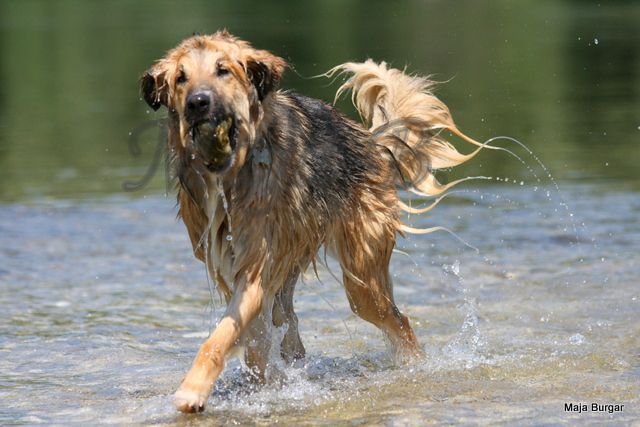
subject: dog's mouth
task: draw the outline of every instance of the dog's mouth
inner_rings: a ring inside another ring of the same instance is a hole
[[[236,145],[237,132],[236,119],[232,116],[217,118],[211,118],[199,121],[193,124],[190,130],[193,147],[198,156],[202,159],[205,167],[212,173],[221,173],[230,166],[234,150]]]

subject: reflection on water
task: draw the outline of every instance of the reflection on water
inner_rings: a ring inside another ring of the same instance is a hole
[[[640,299],[637,283],[640,248],[639,150],[640,60],[639,5],[630,2],[514,4],[506,1],[416,2],[401,8],[390,2],[280,2],[276,4],[236,2],[67,2],[0,2],[0,308],[0,424],[136,423],[181,424],[277,423],[378,424],[469,423],[553,424],[565,421],[627,423],[640,417]],[[502,153],[484,153],[459,173],[494,177],[488,184],[469,183],[428,214],[408,219],[415,227],[445,226],[481,252],[473,251],[446,233],[402,239],[392,264],[397,302],[410,317],[428,358],[402,367],[391,364],[378,331],[352,316],[342,289],[326,270],[300,284],[295,303],[309,358],[286,371],[286,383],[257,389],[244,382],[238,362],[233,362],[217,385],[205,415],[194,419],[174,414],[170,397],[223,305],[217,299],[212,308],[204,269],[193,257],[184,227],[175,220],[174,197],[162,198],[165,182],[161,170],[143,192],[122,193],[122,182],[142,178],[156,147],[156,131],[143,134],[140,158],[129,155],[128,133],[163,114],[149,113],[137,93],[137,76],[168,48],[193,31],[211,31],[223,26],[294,63],[284,85],[330,101],[337,85],[310,78],[345,60],[373,57],[451,82],[439,88],[463,131],[481,140],[498,134],[519,136],[549,168],[547,172],[532,155],[505,140],[499,144],[519,152],[526,166]],[[564,413],[564,402],[626,404],[622,414]],[[558,179],[560,194],[548,174]]]

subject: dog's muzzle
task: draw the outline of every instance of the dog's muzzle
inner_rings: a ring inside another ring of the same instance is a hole
[[[233,116],[225,112],[222,106],[214,105],[212,93],[208,91],[200,91],[188,96],[185,110],[187,121],[191,124],[190,133],[194,150],[209,171],[215,173],[221,172],[230,165],[235,145],[236,133],[236,122]]]
[[[233,118],[230,116],[220,121],[214,120],[205,121],[201,122],[192,128],[192,139],[196,152],[202,160],[204,164],[210,172],[221,172],[229,165],[235,145],[235,123]]]

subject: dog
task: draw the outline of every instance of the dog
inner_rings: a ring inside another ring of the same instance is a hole
[[[142,97],[155,111],[164,105],[168,112],[168,146],[173,158],[179,213],[187,229],[196,258],[203,262],[227,302],[225,314],[203,344],[173,398],[179,412],[201,412],[229,354],[237,347],[246,346],[245,360],[255,381],[265,381],[273,327],[287,327],[279,349],[284,360],[290,363],[306,356],[293,306],[293,294],[299,275],[312,265],[315,270],[320,248],[340,262],[347,298],[354,313],[383,331],[398,357],[420,356],[422,351],[406,316],[395,306],[389,264],[398,234],[433,232],[436,228],[420,230],[401,223],[401,212],[424,213],[436,204],[418,210],[399,200],[398,191],[402,187],[424,196],[437,196],[462,180],[443,185],[434,177],[435,170],[461,165],[485,146],[459,132],[446,105],[432,94],[433,81],[373,61],[344,63],[326,73],[326,77],[346,77],[336,96],[350,92],[363,124],[350,119],[325,102],[278,88],[287,64],[285,60],[265,50],[261,50],[223,30],[211,35],[196,35],[186,39],[150,67],[140,79]],[[469,154],[461,154],[441,135],[445,130],[478,147]]]

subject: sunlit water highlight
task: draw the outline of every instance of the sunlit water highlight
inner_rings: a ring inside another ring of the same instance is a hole
[[[427,354],[426,360],[396,367],[388,357],[380,332],[351,315],[343,290],[327,270],[320,270],[320,282],[310,274],[298,288],[295,304],[309,358],[285,370],[285,383],[256,389],[244,380],[239,362],[233,361],[217,385],[205,413],[193,418],[175,413],[170,399],[213,321],[223,312],[220,300],[211,308],[204,266],[194,260],[184,226],[175,220],[175,200],[158,196],[133,199],[115,197],[81,202],[57,201],[0,205],[0,304],[4,311],[0,325],[0,424],[137,423],[207,425],[238,423],[403,424],[481,422],[553,423],[565,420],[629,422],[640,417],[640,292],[637,284],[640,256],[640,200],[635,192],[588,185],[561,188],[577,226],[575,233],[566,212],[553,197],[554,187],[498,183],[454,193],[428,214],[409,217],[413,227],[445,226],[481,251],[476,253],[445,232],[401,239],[392,263],[396,300],[411,321]],[[564,413],[564,402],[625,403],[623,413]],[[337,274],[339,268],[329,260],[329,267]]]

